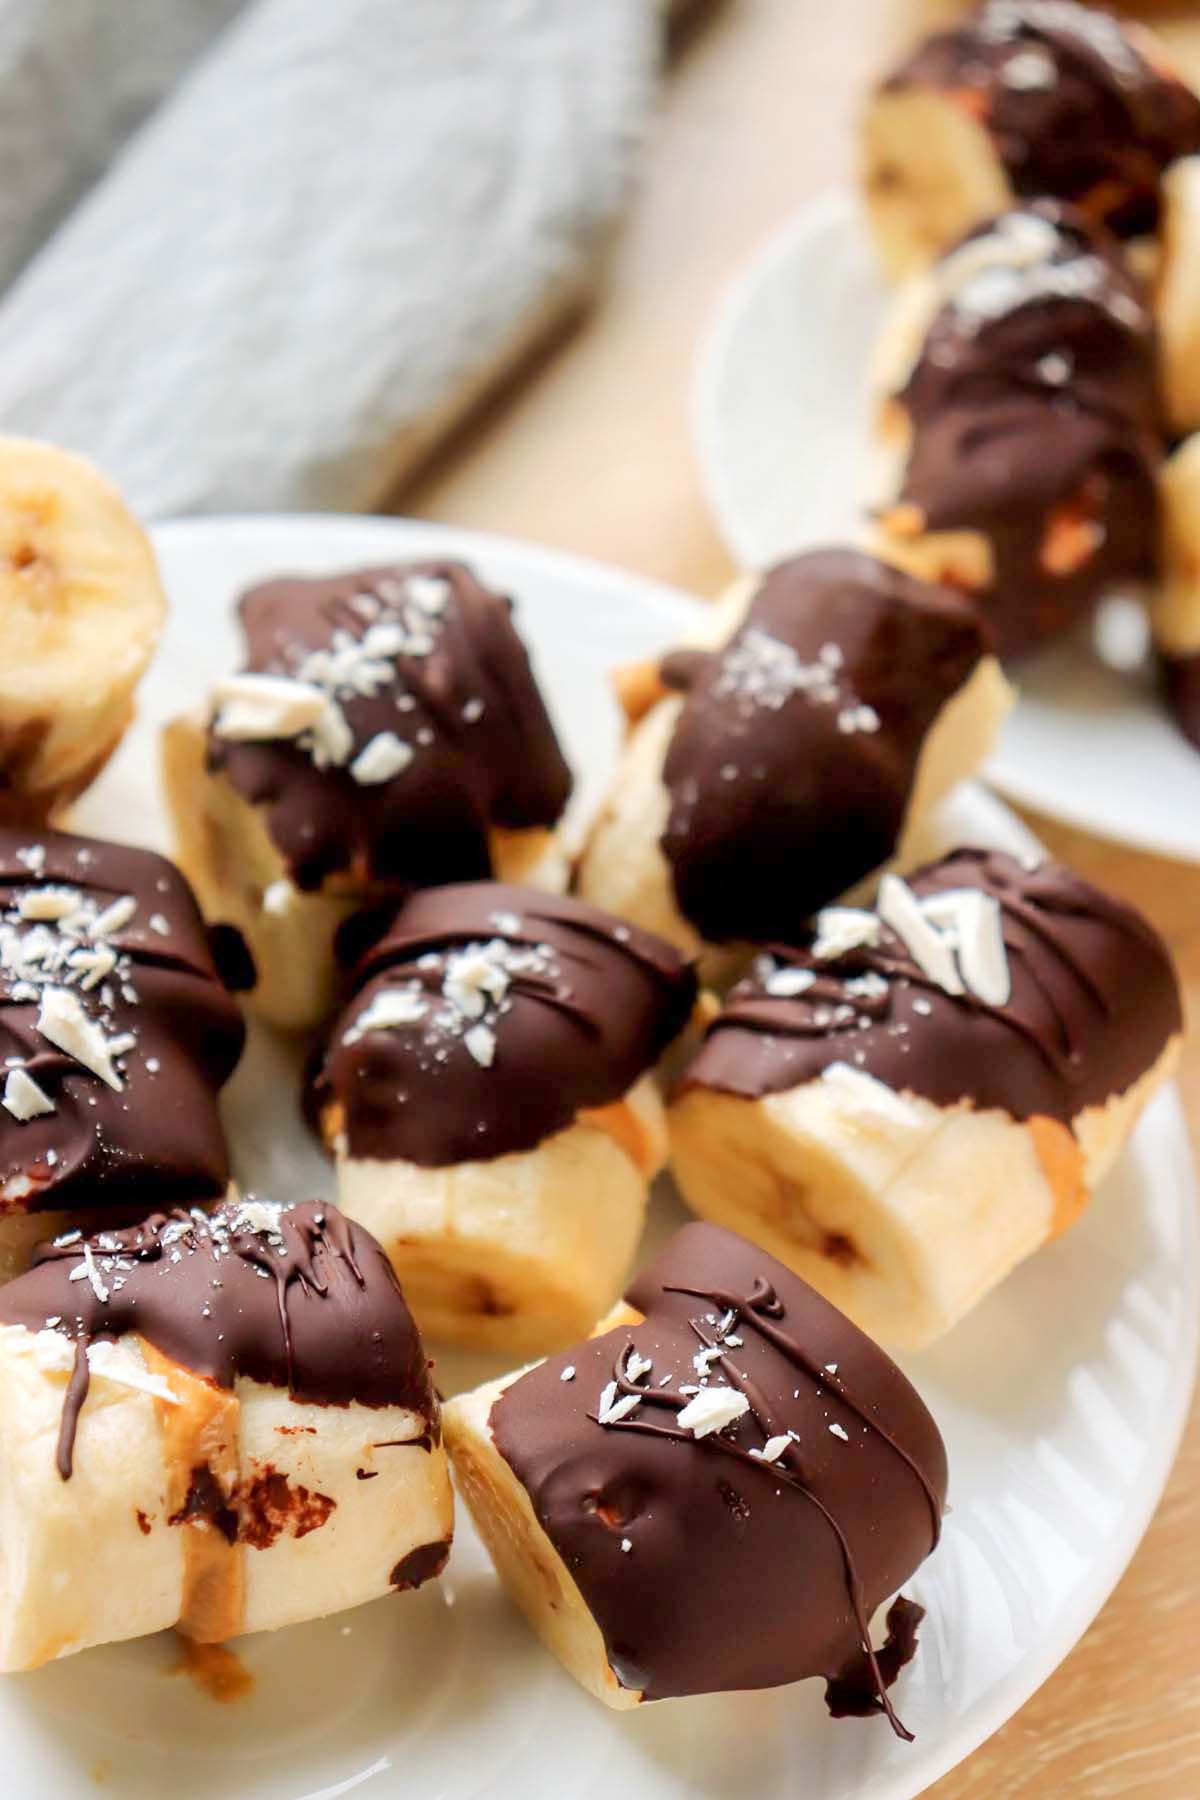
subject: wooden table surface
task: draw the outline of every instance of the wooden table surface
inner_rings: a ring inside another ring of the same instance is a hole
[[[712,596],[730,577],[731,565],[706,513],[689,441],[688,381],[696,340],[722,284],[770,230],[807,196],[851,173],[855,106],[870,76],[919,30],[955,7],[902,0],[700,0],[674,48],[642,192],[621,241],[607,287],[586,320],[543,357],[400,498],[404,510],[578,550]],[[1200,1405],[1196,1407],[1164,1502],[1132,1566],[1102,1614],[1067,1661],[1013,1720],[963,1766],[928,1791],[939,1800],[1196,1800],[1200,1789],[1200,1449]],[[1055,852],[1143,908],[1166,934],[1180,963],[1191,1020],[1200,1017],[1200,870],[1109,845],[1036,817],[1030,822]],[[1200,77],[1200,7],[1140,4]],[[1186,1049],[1181,1081],[1196,1144],[1200,1109],[1200,1043]]]

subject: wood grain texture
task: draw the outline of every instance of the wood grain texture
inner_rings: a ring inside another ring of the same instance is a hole
[[[521,388],[504,397],[403,497],[406,511],[525,536],[597,556],[711,595],[727,581],[732,569],[707,516],[690,450],[687,385],[697,337],[723,283],[762,237],[808,195],[850,173],[856,104],[868,80],[912,35],[962,8],[932,0],[729,0],[701,6],[676,55],[639,204],[625,234],[607,291],[582,328],[544,357]],[[1079,1647],[1020,1713],[967,1763],[929,1791],[939,1800],[1191,1800],[1200,1795],[1200,1651],[1194,1610],[1200,1599],[1200,1412],[1197,1408],[1161,1509],[1123,1582]],[[1099,842],[1036,817],[1030,821],[1054,852],[1145,909],[1168,937],[1183,973],[1190,1021],[1200,1017],[1200,871]],[[1159,28],[1194,75],[1200,77],[1200,8],[1144,1],[1135,9]],[[1200,1043],[1189,1039],[1180,1076],[1194,1139],[1200,1112]]]

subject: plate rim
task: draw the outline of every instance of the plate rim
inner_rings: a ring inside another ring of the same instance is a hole
[[[860,198],[851,183],[837,182],[823,186],[777,223],[725,281],[702,324],[691,366],[687,397],[693,465],[720,539],[742,567],[756,571],[771,561],[758,556],[743,531],[720,446],[722,436],[720,394],[728,347],[737,334],[746,305],[762,284],[770,281],[780,264],[788,264],[807,240],[830,228],[866,230]],[[1009,770],[1001,752],[992,754],[980,777],[1010,800],[1048,818],[1106,841],[1188,865],[1200,865],[1200,833],[1184,834],[1144,827],[1134,818],[1127,823],[1106,823],[1074,801],[1070,792],[1048,804],[1046,795]],[[1020,703],[1020,665],[1012,675]]]

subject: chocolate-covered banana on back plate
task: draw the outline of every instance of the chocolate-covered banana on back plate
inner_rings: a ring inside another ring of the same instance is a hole
[[[864,119],[863,178],[868,213],[886,271],[894,279],[920,269],[978,223],[1016,201],[1041,197],[1070,201],[1125,240],[1153,234],[1159,220],[1161,179],[1176,159],[1200,149],[1200,101],[1179,75],[1162,43],[1139,25],[1119,21],[1104,10],[1072,0],[984,0],[961,21],[924,39],[874,93]]]
[[[0,1670],[24,1670],[94,1645],[171,1628],[203,1644],[293,1623],[411,1588],[440,1571],[452,1536],[452,1501],[430,1368],[391,1267],[370,1236],[325,1204],[285,1206],[248,1198],[215,1210],[161,1212],[137,1227],[84,1238],[75,1233],[39,1250],[37,1264],[0,1293]]]
[[[264,583],[242,596],[240,614],[247,645],[247,668],[215,686],[208,715],[175,720],[164,735],[164,773],[181,858],[209,919],[231,928],[251,1006],[272,1024],[309,1027],[326,1017],[336,998],[333,938],[341,921],[366,905],[438,883],[500,876],[552,887],[565,885],[566,870],[553,833],[572,784],[506,597],[487,589],[463,563],[435,561]]]
[[[671,945],[576,899],[492,882],[423,890],[402,907],[350,975],[350,997],[331,1027],[312,1072],[308,1105],[337,1160],[339,1204],[369,1227],[391,1256],[422,1329],[440,1340],[520,1354],[542,1352],[584,1332],[618,1295],[641,1233],[649,1182],[665,1162],[666,1132],[653,1068],[691,1014],[697,986],[691,967]]]
[[[169,861],[145,850],[50,831],[33,834],[0,827],[0,1205],[0,1280],[22,1265],[32,1243],[70,1222],[127,1222],[163,1207],[220,1198],[229,1183],[229,1161],[216,1097],[238,1062],[245,1034],[241,1014],[215,971],[202,918],[185,880]]]
[[[1141,915],[1052,861],[1029,866],[997,853],[964,848],[904,880],[886,875],[874,910],[830,908],[794,948],[774,948],[730,995],[680,1082],[670,1113],[672,1169],[689,1204],[704,1216],[743,1231],[805,1277],[872,1334],[902,1345],[921,1345],[941,1335],[1028,1254],[1072,1224],[1121,1149],[1146,1102],[1175,1067],[1183,1028],[1178,984],[1166,948]]]
[[[946,1456],[936,1425],[905,1377],[860,1330],[761,1249],[708,1224],[685,1227],[629,1289],[627,1302],[587,1340],[539,1365],[449,1402],[445,1427],[457,1481],[502,1579],[547,1647],[585,1688],[614,1709],[682,1695],[766,1687],[823,1675],[833,1715],[884,1713],[904,1736],[887,1691],[915,1648],[921,1609],[901,1598],[889,1608],[885,1645],[872,1648],[871,1620],[937,1545],[946,1490]]]
[[[1153,322],[1141,291],[1115,254],[1115,247],[1073,211],[1041,201],[987,221],[896,296],[877,351],[876,469],[872,484],[875,548],[925,577],[948,582],[974,595],[994,629],[1001,655],[1017,656],[1065,630],[1115,586],[1143,583],[1153,577],[1156,548],[1156,481],[1162,453]]]
[[[780,564],[754,585],[735,590],[710,623],[730,633],[721,648],[685,648],[623,683],[639,715],[577,874],[581,894],[694,952],[704,945],[767,943],[892,860],[901,859],[942,797],[986,756],[1011,699],[975,609],[960,596],[854,550],[813,551]]]

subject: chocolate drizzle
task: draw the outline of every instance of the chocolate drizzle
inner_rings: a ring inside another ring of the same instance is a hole
[[[6,1105],[0,1112],[0,1213],[83,1207],[126,1220],[184,1199],[216,1197],[228,1186],[228,1160],[216,1096],[238,1062],[245,1036],[240,1011],[218,979],[199,912],[186,881],[168,860],[142,850],[50,831],[36,836],[0,828],[0,1089],[7,1094],[28,1076],[51,1108],[21,1119]],[[38,1024],[44,1002],[50,991],[64,995],[105,1045],[126,1045],[111,1056],[119,1088],[47,1037]]]
[[[945,1454],[934,1423],[901,1373],[854,1325],[766,1254],[720,1228],[696,1223],[685,1227],[628,1294],[645,1322],[624,1326],[548,1360],[507,1387],[491,1409],[491,1427],[497,1447],[527,1490],[535,1513],[583,1594],[621,1681],[653,1697],[773,1685],[818,1674],[861,1703],[898,1724],[885,1689],[903,1659],[872,1650],[867,1626],[874,1611],[906,1579],[937,1542],[945,1492]],[[677,1418],[699,1389],[720,1394],[732,1387],[749,1403],[732,1424],[699,1438]]]
[[[1002,1005],[990,1004],[973,991],[953,995],[924,971],[895,932],[883,927],[877,945],[864,944],[827,959],[814,956],[812,930],[797,949],[776,946],[751,978],[735,987],[682,1079],[683,1088],[708,1088],[752,1098],[801,1086],[839,1063],[947,1107],[965,1099],[979,1109],[999,1108],[1018,1120],[1045,1115],[1069,1126],[1082,1110],[1125,1091],[1150,1068],[1183,1025],[1178,987],[1168,952],[1149,924],[1130,908],[1051,861],[1030,869],[999,853],[963,848],[908,878],[917,897],[972,889],[991,897],[999,906],[1012,993]],[[798,971],[803,990],[789,993],[781,971]]]
[[[687,692],[662,771],[672,804],[662,840],[681,912],[708,941],[768,941],[885,862],[896,848],[924,740],[942,707],[960,689],[988,647],[974,610],[950,590],[931,586],[857,551],[814,551],[781,564],[765,577],[740,628],[722,652],[669,657],[662,666],[663,679]]]
[[[442,1166],[527,1150],[573,1122],[580,1111],[616,1103],[655,1062],[689,1017],[697,989],[691,966],[671,945],[579,900],[501,884],[476,883],[420,892],[404,904],[354,971],[351,998],[330,1032],[310,1085],[309,1110],[326,1117],[331,1135],[344,1131],[350,1155]],[[370,1027],[398,998],[401,1022]]]
[[[141,1225],[84,1239],[77,1232],[40,1247],[30,1270],[0,1290],[0,1324],[55,1331],[75,1343],[74,1366],[63,1409],[57,1464],[64,1480],[71,1475],[77,1422],[89,1389],[90,1347],[135,1331],[172,1361],[228,1391],[240,1376],[286,1390],[298,1401],[341,1406],[404,1407],[423,1415],[437,1430],[438,1408],[421,1342],[389,1263],[372,1237],[328,1205],[314,1201],[285,1207],[250,1200],[226,1203],[208,1217],[197,1209],[155,1214]]]
[[[281,579],[253,588],[239,602],[249,671],[295,677],[318,656],[322,683],[336,701],[353,741],[341,766],[319,766],[310,751],[290,741],[234,741],[209,730],[208,761],[250,804],[263,808],[268,831],[298,887],[317,890],[330,876],[395,890],[488,876],[491,828],[551,827],[565,807],[572,783],[506,599],[485,588],[462,563],[434,561],[360,570],[318,579]],[[389,779],[359,781],[350,770],[355,757],[379,736],[399,738],[410,759]],[[375,660],[357,655],[365,636],[379,626],[403,640],[403,648]],[[337,675],[337,657],[347,657],[344,680]]]
[[[1090,217],[1125,238],[1153,231],[1158,219],[1160,181],[1167,164],[1200,148],[1200,99],[1147,53],[1148,42],[1099,9],[1067,0],[986,0],[965,23],[927,38],[886,84],[888,89],[937,86],[986,128],[1016,196],[1046,196],[1080,203]]]
[[[913,430],[898,505],[915,509],[923,531],[978,531],[991,547],[992,578],[981,598],[1003,654],[1017,655],[1066,628],[1118,582],[1146,580],[1154,572],[1156,545],[1156,472],[1162,455],[1153,327],[1145,301],[1110,243],[1068,209],[1042,202],[986,222],[948,253],[932,274],[944,299],[899,398]]]

